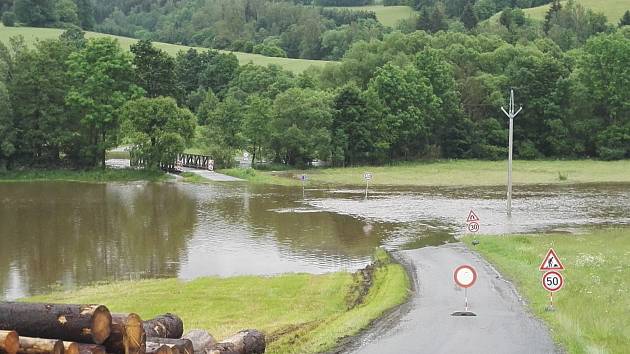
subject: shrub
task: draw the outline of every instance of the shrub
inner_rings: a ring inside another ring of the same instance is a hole
[[[9,27],[14,27],[16,22],[16,16],[14,12],[6,11],[8,12],[4,12],[2,16],[2,22],[4,26]]]

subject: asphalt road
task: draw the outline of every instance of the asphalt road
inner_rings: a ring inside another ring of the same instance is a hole
[[[430,247],[400,252],[404,262],[416,275],[416,290],[411,301],[400,309],[401,313],[392,315],[378,323],[370,330],[362,335],[345,352],[362,354],[379,353],[552,353],[562,352],[553,343],[547,328],[530,314],[511,283],[503,279],[495,269],[477,255],[461,244],[450,244],[438,247]],[[468,290],[469,310],[477,314],[477,317],[453,317],[451,313],[464,310],[464,290],[454,285],[453,272],[456,267],[463,264],[472,265],[477,271],[478,277],[474,286]],[[538,270],[533,267],[532,272],[537,276]]]

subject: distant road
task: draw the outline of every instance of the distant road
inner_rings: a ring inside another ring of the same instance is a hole
[[[485,261],[461,244],[451,244],[438,247],[430,247],[400,252],[417,276],[417,289],[406,312],[397,321],[380,323],[361,337],[346,351],[349,353],[374,354],[393,353],[484,353],[561,353],[559,349],[555,347],[548,330],[541,322],[530,314],[511,283],[505,280]],[[460,264],[469,264],[476,268],[478,275],[477,283],[468,290],[470,311],[477,313],[477,317],[452,317],[451,312],[464,310],[464,291],[455,285],[453,279],[453,270]],[[537,269],[533,267],[532,271],[536,277]]]

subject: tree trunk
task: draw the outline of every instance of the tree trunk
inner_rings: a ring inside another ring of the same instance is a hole
[[[171,338],[178,339],[183,335],[183,322],[179,317],[173,314],[167,313],[168,314],[157,316],[156,318],[142,322],[147,337]]]
[[[217,342],[211,334],[204,330],[199,329],[195,329],[190,331],[183,336],[182,335],[182,339],[187,339],[192,342],[193,348],[195,354],[205,354],[207,350],[210,350]]]
[[[48,339],[25,337],[21,336],[19,339],[20,346],[18,352],[20,354],[64,354],[64,345],[61,340],[53,339]]]
[[[215,345],[209,354],[255,354],[260,354],[265,352],[266,346],[265,336],[262,332],[251,329],[243,330]]]
[[[57,304],[2,302],[0,306],[0,330],[14,330],[24,336],[41,338],[58,339],[75,342],[101,344],[110,336],[111,316],[109,310],[104,305],[77,305]]]
[[[178,339],[166,338],[149,337],[147,340],[147,345],[165,345],[171,348],[174,354],[194,354],[194,350],[193,345],[191,341],[187,339]]]
[[[137,314],[132,313],[128,314],[112,314],[112,319],[111,332],[109,337],[104,344],[108,353],[121,354],[144,354],[146,338],[142,320]]]
[[[157,343],[147,343],[146,352],[146,354],[174,354],[173,350],[168,346],[166,345],[161,345]]]
[[[19,337],[16,331],[0,331],[0,353],[5,354],[16,354],[19,349]]]

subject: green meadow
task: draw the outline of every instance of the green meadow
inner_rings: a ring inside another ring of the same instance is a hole
[[[241,65],[246,64],[250,62],[257,65],[266,66],[270,64],[275,64],[295,73],[299,73],[311,66],[322,66],[333,62],[320,60],[296,59],[289,58],[269,57],[257,54],[237,52],[231,52],[236,55]],[[0,26],[0,40],[7,45],[9,38],[20,35],[23,36],[26,42],[30,44],[34,43],[38,39],[55,39],[64,31],[60,29],[48,28],[22,27],[10,27]],[[136,39],[93,32],[86,32],[86,38],[105,37],[109,37],[116,38],[123,48],[127,48],[138,40]],[[159,42],[155,42],[154,45],[172,55],[176,55],[180,51],[189,49],[194,47]],[[196,48],[199,50],[206,50],[206,48]]]

